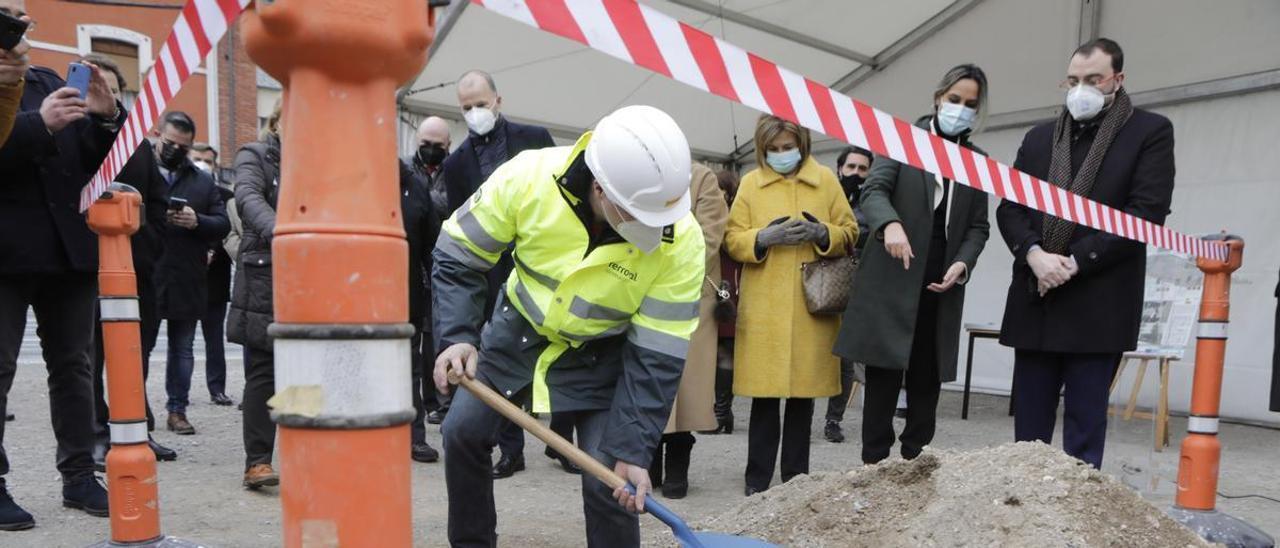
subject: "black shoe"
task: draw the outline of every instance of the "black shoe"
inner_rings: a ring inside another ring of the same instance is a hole
[[[158,443],[148,435],[148,445],[154,454],[157,461],[175,461],[179,455],[175,451]]]
[[[229,406],[235,403],[231,398],[224,393],[211,394],[211,399],[214,404],[221,406]]]
[[[439,410],[435,410],[430,412],[426,416],[426,420],[428,424],[438,425],[442,423],[445,417],[445,413]]]
[[[566,473],[578,475],[582,474],[582,469],[568,458],[549,447],[544,450],[544,455],[550,459],[559,461],[562,468]]]
[[[93,516],[100,517],[109,517],[108,495],[106,491],[96,478],[92,477],[63,486],[63,507],[81,510]]]
[[[439,452],[426,443],[413,443],[411,447],[411,458],[415,461],[425,463],[431,463],[439,460]]]
[[[840,424],[835,421],[827,421],[824,430],[824,435],[827,441],[834,443],[843,443],[845,440],[845,436],[842,431]]]
[[[763,491],[763,489],[758,489],[749,485],[744,488],[744,495],[748,497],[754,495]]]
[[[0,530],[7,531],[17,531],[33,528],[35,523],[33,516],[17,505],[5,488],[0,485]]]
[[[688,489],[688,481],[679,481],[681,482],[667,480],[661,488],[662,495],[666,498],[671,499],[681,499],[686,497]]]
[[[12,413],[7,413],[5,417],[5,421],[8,422],[15,421],[16,419],[16,415]]]
[[[525,461],[523,456],[512,457],[507,455],[502,455],[498,462],[492,469],[492,476],[495,480],[513,476],[517,472],[525,470]]]

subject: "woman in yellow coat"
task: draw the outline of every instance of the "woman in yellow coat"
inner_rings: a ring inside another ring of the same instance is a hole
[[[799,474],[808,474],[810,428],[815,398],[832,396],[840,392],[839,361],[830,351],[840,325],[839,315],[815,316],[807,312],[803,294],[801,265],[823,257],[842,257],[857,240],[858,228],[851,209],[833,172],[811,157],[809,130],[767,114],[759,119],[755,132],[757,168],[744,175],[731,211],[724,244],[732,258],[743,263],[735,356],[734,394],[753,398],[750,418],[745,493],[749,495],[767,489],[772,478],[781,435],[781,477],[784,482]],[[779,417],[782,399],[787,400],[784,420]]]

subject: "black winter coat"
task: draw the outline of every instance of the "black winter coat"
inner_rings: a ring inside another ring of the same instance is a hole
[[[135,271],[138,278],[140,291],[144,284],[149,285],[154,278],[155,266],[163,252],[163,245],[168,199],[168,187],[158,169],[158,163],[150,141],[144,139],[114,180],[134,187],[142,195],[144,224],[131,238],[131,245]]]
[[[196,213],[198,219],[196,228],[188,229],[169,224],[164,228],[164,251],[156,266],[157,301],[161,317],[170,320],[199,320],[204,318],[208,302],[207,276],[209,260],[208,251],[228,234],[230,225],[223,200],[211,176],[195,167],[189,160],[184,160],[184,164],[174,171],[175,181],[169,188],[170,198],[183,198]]]
[[[400,189],[402,216],[408,246],[409,272],[409,300],[410,320],[419,330],[430,325],[431,304],[429,280],[431,254],[439,235],[442,221],[435,211],[431,200],[427,181],[406,163],[400,162]]]
[[[242,231],[227,327],[228,340],[265,353],[274,350],[266,329],[273,321],[273,292],[271,246],[275,226],[280,170],[280,144],[277,137],[272,136],[265,140],[248,144],[241,148],[235,159],[236,186],[235,191],[235,203],[242,225]]]
[[[1000,231],[1015,258],[1000,341],[1003,345],[1024,350],[1070,353],[1121,353],[1135,348],[1141,321],[1145,282],[1146,252],[1144,244],[1076,225],[1068,249],[1079,265],[1079,273],[1064,285],[1049,292],[1043,299],[1038,295],[1036,279],[1026,261],[1027,251],[1042,240],[1044,214],[1005,200],[996,211]],[[1173,125],[1166,117],[1137,108],[1116,136],[1105,156],[1088,198],[1162,225],[1169,213],[1175,174]],[[1014,167],[1036,177],[1048,180],[1054,125],[1053,121],[1030,129],[1018,151]],[[1096,132],[1086,132],[1072,147],[1073,174],[1079,169]]]
[[[0,274],[50,274],[71,272],[96,273],[98,268],[97,237],[88,227],[84,216],[79,210],[80,191],[100,165],[115,140],[116,132],[92,116],[69,125],[51,136],[38,112],[42,102],[51,93],[65,86],[65,82],[53,71],[42,67],[33,67],[26,73],[24,90],[11,134],[0,150]],[[125,121],[124,109],[114,122],[117,126]]]

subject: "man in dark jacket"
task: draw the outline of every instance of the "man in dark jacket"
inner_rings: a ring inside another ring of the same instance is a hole
[[[144,382],[149,373],[149,358],[157,339],[160,322],[157,309],[153,276],[154,266],[162,251],[163,229],[168,198],[167,187],[157,168],[154,150],[150,142],[144,139],[114,180],[133,187],[142,196],[144,221],[138,232],[131,237],[131,244],[138,296]],[[94,454],[95,469],[105,472],[105,459],[109,446],[109,409],[106,402],[104,386],[105,356],[100,322],[95,320],[95,348],[93,377],[96,439]],[[83,60],[96,65],[109,73],[108,81],[112,94],[118,102],[122,100],[121,92],[126,86],[125,77],[116,64],[108,58],[95,54],[86,56]],[[171,461],[177,459],[177,453],[148,436],[148,442],[158,461]],[[148,431],[154,431],[154,417],[148,400],[144,397]]]
[[[97,288],[97,238],[89,229],[78,207],[80,191],[108,153],[126,113],[111,95],[104,74],[94,66],[88,94],[83,99],[52,70],[34,66],[26,72],[24,93],[11,135],[0,149],[0,181],[4,181],[4,197],[0,201],[0,330],[0,415],[5,411],[25,326],[28,305],[35,310],[48,377],[50,404],[57,447],[57,467],[63,479],[63,504],[97,516],[108,516],[107,494],[93,476],[93,394],[90,359]],[[35,520],[12,500],[2,479],[10,467],[7,455],[0,448],[0,530],[28,529]],[[3,0],[0,9],[11,15],[25,16],[22,2]],[[5,427],[0,421],[0,442]]]
[[[431,116],[424,119],[417,129],[418,149],[410,162],[413,175],[418,178],[428,191],[430,204],[434,215],[442,221],[442,213],[449,210],[442,168],[443,163],[451,146],[450,128],[448,122],[439,117]],[[431,424],[440,424],[448,410],[452,395],[438,392],[429,377],[424,377],[420,383],[415,381],[413,389],[422,396],[426,421]],[[430,331],[431,300],[429,283],[425,285],[428,292],[425,313],[423,348],[423,355],[435,357],[435,350]],[[430,273],[430,252],[423,256],[424,270]],[[428,242],[432,247],[435,243],[433,239]]]
[[[220,241],[211,246],[207,273],[208,295],[206,312],[200,322],[206,350],[206,383],[212,403],[222,406],[234,405],[234,401],[225,393],[226,379],[226,366],[224,338],[224,327],[230,295],[232,259]],[[207,143],[197,142],[190,148],[189,157],[195,166],[212,177],[223,201],[228,207],[228,218],[234,196],[233,188],[218,176],[218,152]]]
[[[474,69],[462,75],[457,82],[459,105],[469,129],[469,135],[458,148],[446,158],[442,168],[449,210],[440,214],[444,219],[462,205],[499,166],[523,151],[556,146],[549,132],[546,128],[511,122],[501,115],[502,98],[496,93],[496,85],[491,75]],[[506,478],[525,468],[523,455],[524,439],[523,431],[513,423],[504,422],[499,434],[501,456],[493,470],[494,478]],[[492,312],[495,300],[513,267],[512,260],[508,252],[493,269],[488,272],[489,287],[485,309],[486,319]]]
[[[161,315],[167,322],[169,343],[166,372],[168,429],[180,435],[194,434],[195,430],[185,416],[194,364],[193,345],[197,322],[205,317],[208,300],[207,274],[210,248],[220,242],[231,229],[224,202],[211,176],[194,165],[188,157],[196,129],[194,122],[186,113],[175,111],[163,116],[157,150],[158,169],[168,186],[169,201],[164,232],[164,251],[156,266],[157,300]]]
[[[1015,258],[1000,342],[1016,349],[1014,379],[1016,440],[1052,441],[1059,395],[1065,384],[1064,451],[1100,469],[1104,448],[1109,387],[1121,355],[1136,347],[1143,303],[1146,257],[1143,244],[1063,221],[1006,201],[996,210],[1000,231]],[[1071,59],[1067,75],[1067,110],[1054,122],[1039,125],[1026,134],[1014,167],[1072,192],[1161,225],[1168,214],[1174,182],[1174,129],[1167,118],[1133,107],[1123,87],[1123,52],[1114,41],[1099,38],[1078,48]]]
[[[409,318],[415,329],[411,344],[411,359],[413,403],[416,415],[411,427],[411,457],[417,462],[435,462],[439,457],[439,453],[426,442],[424,421],[426,412],[422,387],[425,376],[423,344],[425,326],[430,317],[430,290],[428,284],[431,253],[438,237],[442,221],[436,213],[432,205],[426,180],[417,175],[409,164],[400,162],[400,186],[402,217],[408,246]]]

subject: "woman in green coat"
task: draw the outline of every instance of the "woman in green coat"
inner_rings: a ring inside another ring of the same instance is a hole
[[[882,156],[876,158],[859,202],[871,235],[862,254],[860,267],[834,350],[836,355],[867,365],[862,437],[862,460],[873,464],[888,457],[894,440],[893,418],[899,391],[905,382],[908,403],[906,425],[901,437],[901,455],[908,460],[916,457],[933,439],[941,383],[954,380],[964,294],[963,288],[989,235],[988,202],[984,193]],[[918,126],[975,151],[967,138],[987,100],[987,79],[979,66],[965,64],[948,71],[934,93],[934,114],[917,121]]]

